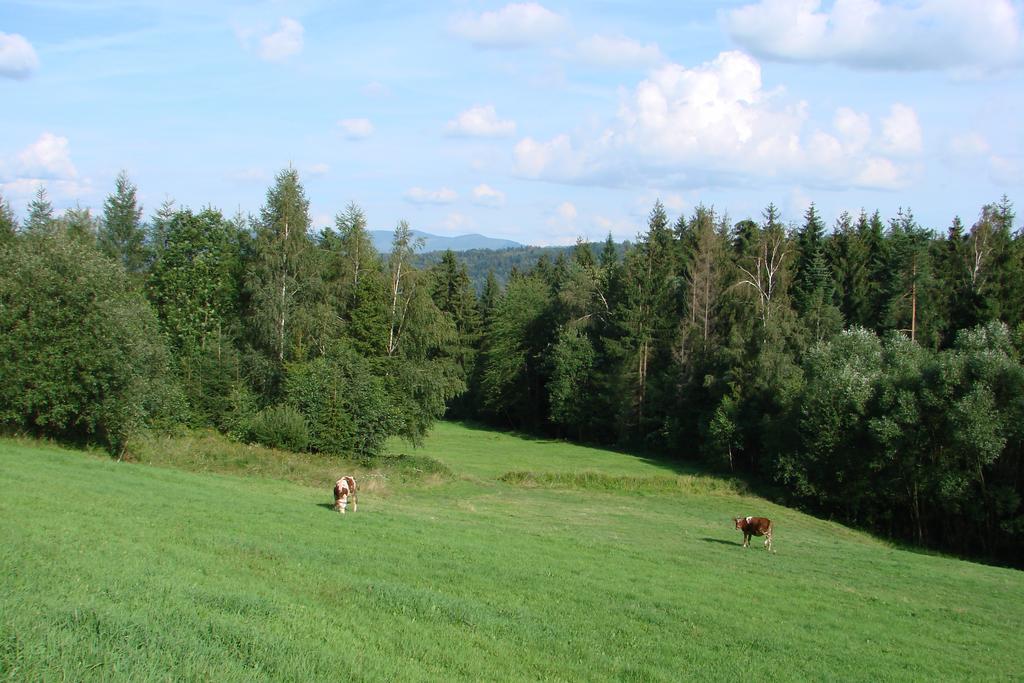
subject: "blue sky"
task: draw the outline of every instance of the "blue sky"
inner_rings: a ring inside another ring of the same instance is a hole
[[[79,203],[99,210],[122,167],[137,186],[147,215],[169,197],[181,206],[256,213],[276,172],[290,164],[301,172],[316,226],[326,225],[352,200],[365,209],[373,229],[390,229],[403,217],[415,228],[443,235],[477,232],[534,244],[635,237],[657,197],[673,218],[701,203],[728,211],[732,220],[758,216],[773,201],[788,221],[798,222],[812,200],[830,224],[842,210],[879,209],[886,218],[909,206],[923,225],[943,231],[956,214],[973,224],[982,205],[1006,196],[1019,204],[1024,186],[1024,6],[1015,0],[750,0],[730,2],[525,2],[521,3],[209,2],[141,0],[5,0],[0,7],[0,191],[20,215],[40,182],[59,210]]]

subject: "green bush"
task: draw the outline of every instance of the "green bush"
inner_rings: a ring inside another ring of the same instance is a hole
[[[310,444],[310,433],[305,418],[295,409],[286,405],[279,405],[266,408],[255,415],[250,424],[249,436],[252,441],[273,448],[279,448],[294,451],[304,451]]]
[[[81,242],[61,234],[22,236],[0,250],[0,425],[11,429],[63,439],[103,442],[112,452],[121,454],[129,437],[143,427],[174,425],[184,407],[179,385],[170,369],[166,343],[150,305],[132,285],[123,268]]]
[[[374,375],[369,362],[347,346],[339,345],[327,355],[308,362],[291,364],[287,369],[284,387],[288,403],[304,415],[309,425],[311,448],[317,452],[371,456],[380,452],[387,437],[397,433],[401,425],[395,406],[382,381]]]
[[[249,437],[252,422],[257,413],[257,400],[255,394],[245,383],[236,382],[228,394],[227,407],[218,421],[218,428],[229,437],[237,441],[242,441]]]

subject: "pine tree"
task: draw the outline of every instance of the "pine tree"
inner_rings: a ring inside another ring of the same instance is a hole
[[[453,359],[457,367],[459,380],[468,385],[474,373],[477,360],[476,349],[479,345],[480,329],[480,318],[477,299],[473,292],[465,264],[459,264],[452,250],[446,250],[440,262],[432,268],[432,298],[439,311],[450,319],[455,331],[453,342],[440,352]],[[463,400],[452,406],[452,414],[466,416],[472,413],[472,404],[466,403],[470,398],[464,393]]]
[[[317,261],[308,232],[310,222],[308,212],[309,203],[296,171],[289,167],[278,174],[273,186],[269,189],[256,226],[255,252],[247,276],[254,336],[257,345],[281,368],[285,361],[302,358],[306,354],[312,316],[308,312],[309,300],[317,285]]]
[[[93,217],[90,209],[77,205],[72,209],[67,209],[59,221],[63,229],[68,235],[82,243],[95,247],[98,233],[98,221]]]
[[[876,210],[869,219],[863,210],[857,224],[857,232],[866,248],[868,268],[869,295],[866,318],[863,324],[869,329],[880,331],[883,326],[886,303],[886,281],[889,271],[889,242],[886,238],[884,224],[879,211]]]
[[[140,273],[145,263],[144,243],[145,233],[141,224],[142,207],[137,203],[137,188],[129,180],[126,171],[122,170],[116,178],[114,193],[108,196],[104,205],[104,214],[101,222],[98,240],[102,253],[122,264],[128,273]]]
[[[161,253],[167,247],[167,235],[172,220],[176,212],[174,199],[166,198],[154,215],[150,223],[146,240],[147,259],[150,264],[159,258]]]
[[[55,223],[53,213],[53,207],[48,198],[45,188],[41,184],[37,189],[35,196],[28,206],[28,213],[24,225],[25,232],[31,234],[51,234],[55,228]]]
[[[947,231],[946,238],[937,245],[936,264],[936,273],[939,283],[937,304],[940,309],[943,322],[942,329],[942,343],[947,346],[954,338],[957,330],[974,326],[978,318],[978,306],[971,283],[969,247],[960,217],[956,215]]]
[[[885,328],[905,333],[911,340],[927,346],[937,346],[940,341],[939,332],[938,308],[935,298],[936,285],[931,257],[930,245],[932,238],[931,232],[920,227],[909,209],[900,209],[896,218],[892,219],[890,226],[890,236],[889,265],[885,280],[887,284],[886,295]]]
[[[677,252],[673,234],[663,205],[658,200],[649,215],[647,233],[639,238],[636,247],[627,253],[623,272],[624,298],[619,318],[623,327],[623,341],[627,366],[625,371],[630,391],[630,399],[623,407],[621,418],[626,438],[633,440],[651,433],[658,418],[648,410],[648,391],[650,379],[671,362],[671,350],[678,319],[677,290]]]
[[[702,349],[710,342],[716,322],[716,314],[720,296],[726,284],[724,280],[726,251],[725,238],[716,223],[714,210],[700,206],[695,210],[684,236],[691,241],[685,255],[684,278],[687,292],[685,324],[682,334],[683,348],[699,345]]]
[[[7,200],[0,193],[0,246],[11,242],[15,238],[17,231],[17,220],[13,210]]]
[[[826,254],[834,276],[841,314],[848,324],[866,327],[870,326],[871,294],[871,284],[869,278],[869,260],[868,249],[860,231],[855,228],[851,216],[844,211],[837,220],[831,239],[827,241],[828,248]]]
[[[793,294],[795,307],[798,313],[802,315],[806,312],[809,299],[816,288],[821,285],[817,278],[812,277],[812,271],[820,268],[819,259],[823,254],[823,242],[824,226],[817,212],[815,205],[811,203],[806,212],[803,226],[797,231],[796,240],[796,256],[794,264]]]
[[[369,357],[384,354],[387,326],[387,288],[381,259],[374,246],[367,230],[365,214],[356,204],[350,203],[344,213],[337,214],[335,222],[336,231],[324,230],[320,246],[328,252],[326,274],[328,298],[332,303],[337,317],[344,322],[346,334],[360,353]]]

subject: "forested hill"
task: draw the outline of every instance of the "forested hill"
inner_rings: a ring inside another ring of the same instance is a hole
[[[560,257],[564,259],[570,257],[576,246],[519,246],[501,249],[474,249],[456,252],[456,259],[466,267],[468,276],[474,290],[478,295],[482,292],[489,272],[493,272],[497,282],[501,287],[507,283],[512,272],[524,273],[532,269],[539,261],[544,260],[552,264],[556,263]],[[415,259],[417,267],[428,268],[440,263],[444,255],[443,252],[419,253]],[[628,242],[615,244],[616,253],[621,257],[628,246]],[[597,253],[603,245],[591,242],[588,247]]]
[[[372,460],[392,435],[419,443],[443,414],[539,434],[642,449],[770,480],[786,501],[918,545],[1024,565],[1024,236],[1009,198],[971,208],[969,222],[952,215],[948,226],[922,226],[907,208],[886,219],[876,212],[843,213],[828,227],[812,204],[799,224],[784,224],[771,203],[758,218],[733,222],[707,206],[671,219],[659,201],[635,243],[419,255],[411,227],[400,221],[386,254],[374,248],[363,212],[352,204],[324,231],[310,229],[309,200],[294,168],[279,173],[258,216],[227,218],[212,206],[198,212],[166,204],[144,225],[134,186],[123,173],[99,216],[79,207],[56,216],[42,188],[21,221],[0,196],[0,429],[106,444],[116,453],[130,451],[133,436],[148,428],[214,427],[238,439],[324,454],[348,453]]]
[[[469,234],[450,237],[437,235],[417,230],[410,230],[413,240],[420,242],[417,251],[424,254],[449,250],[456,252],[479,249],[500,249],[522,247],[519,243],[510,240],[494,238],[478,234]],[[392,242],[394,237],[394,231],[380,230],[368,231],[376,250],[381,253],[388,253],[391,249]]]

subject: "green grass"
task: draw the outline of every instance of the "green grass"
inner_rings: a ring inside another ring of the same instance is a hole
[[[458,473],[486,479],[493,479],[506,472],[514,470],[553,473],[572,473],[587,470],[597,471],[616,476],[654,476],[696,472],[692,469],[634,455],[597,448],[577,445],[562,441],[538,439],[491,430],[477,426],[448,422],[442,422],[435,425],[425,444],[415,452],[441,461]],[[392,439],[388,445],[393,452],[412,453],[411,447],[404,441]]]
[[[154,464],[124,463],[46,445],[0,440],[0,675],[15,680],[625,680],[1020,680],[1024,675],[1016,641],[1024,628],[1024,573],[901,550],[857,532],[767,503],[733,487],[622,454],[528,440],[445,423],[418,453],[445,463],[453,475],[386,466],[364,473],[385,483],[361,496],[358,513],[341,516],[330,510],[329,481],[349,465],[227,444],[210,435],[139,449],[138,458]],[[770,515],[776,522],[776,555],[741,547],[730,517],[747,514]],[[629,491],[607,490],[612,476],[629,476]],[[294,457],[290,468],[274,462]]]

